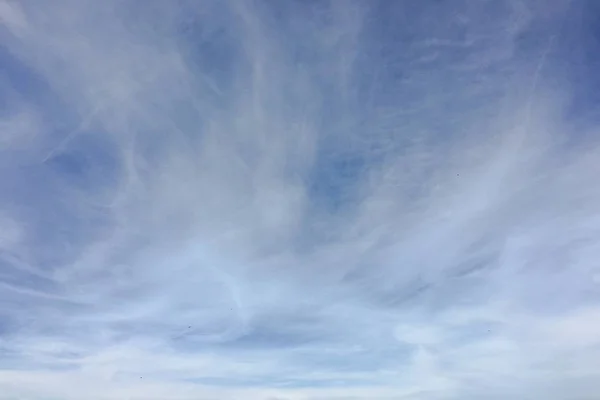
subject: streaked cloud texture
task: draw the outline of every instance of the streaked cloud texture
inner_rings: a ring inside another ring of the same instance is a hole
[[[0,0],[0,400],[409,399],[413,400],[538,399],[590,400],[600,392],[600,53],[599,4],[590,0],[316,1]]]

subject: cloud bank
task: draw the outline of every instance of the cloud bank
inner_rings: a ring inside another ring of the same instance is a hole
[[[290,399],[590,399],[600,391],[600,185],[600,134],[598,122],[598,36],[593,24],[600,11],[592,1],[461,0],[449,2],[329,1],[123,1],[61,0],[50,2],[0,0],[0,400]]]

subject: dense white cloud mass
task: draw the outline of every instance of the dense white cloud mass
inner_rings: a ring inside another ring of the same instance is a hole
[[[599,5],[591,0],[316,1],[0,0],[0,400],[409,399],[413,400],[544,399],[590,400],[600,392],[600,77]]]

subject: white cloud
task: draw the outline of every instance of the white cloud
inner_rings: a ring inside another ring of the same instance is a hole
[[[560,60],[567,48],[586,39],[585,34],[569,27],[582,6],[560,1],[551,9],[522,1],[430,3],[316,4],[221,2],[56,1],[52,5],[0,0],[0,64],[6,65],[0,91],[0,201],[0,399],[80,399],[372,399],[583,398],[597,393],[600,353],[598,271],[600,149],[593,120],[567,117],[571,101],[581,95]]]

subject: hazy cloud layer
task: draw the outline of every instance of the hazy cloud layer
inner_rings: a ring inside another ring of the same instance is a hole
[[[377,399],[591,399],[600,392],[600,107],[598,7],[593,1],[458,0],[454,1],[188,1],[0,0],[0,400]]]

